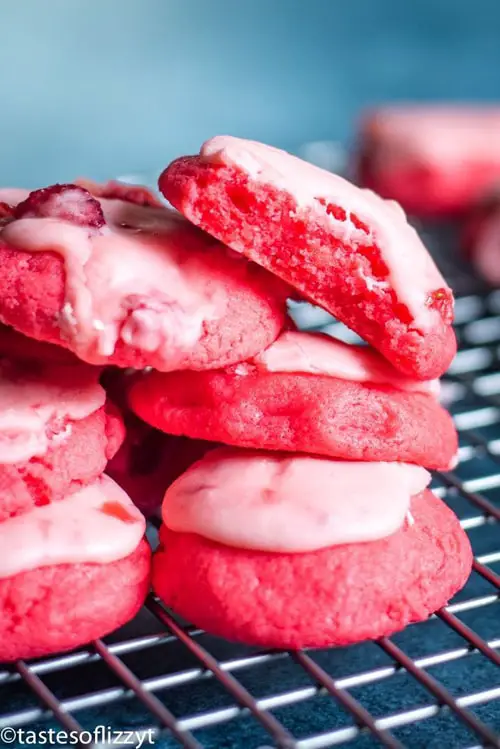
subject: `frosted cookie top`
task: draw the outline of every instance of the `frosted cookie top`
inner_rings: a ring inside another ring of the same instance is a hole
[[[104,405],[106,398],[105,391],[98,382],[99,372],[85,366],[59,367],[45,367],[41,374],[33,374],[25,368],[19,368],[3,360],[0,364],[0,464],[12,464],[27,461],[34,457],[42,457],[52,445],[65,439],[71,434],[71,421],[78,421],[92,414]]]
[[[277,552],[300,553],[336,545],[373,541],[390,535],[402,527],[409,509],[411,497],[425,489],[431,479],[428,472],[417,466],[394,463],[374,463],[339,461],[300,455],[295,456],[224,448],[214,450],[194,465],[167,489],[161,514],[165,525],[174,531],[195,533],[229,546]]]
[[[136,549],[144,534],[146,525],[145,519],[124,491],[107,476],[102,476],[96,482],[60,501],[37,507],[24,514],[6,520],[0,524],[0,579],[43,567],[65,564],[89,563],[106,564],[125,558]]]
[[[398,204],[384,200],[371,191],[358,188],[344,179],[278,149],[259,143],[229,136],[216,136],[202,145],[200,156],[203,161],[237,168],[246,174],[251,181],[271,186],[290,194],[297,205],[296,212],[309,211],[340,241],[351,245],[372,243],[376,245],[389,272],[387,281],[372,281],[376,283],[385,283],[393,288],[399,301],[405,304],[413,318],[412,327],[424,331],[430,329],[439,317],[437,310],[431,307],[433,291],[448,288],[440,272],[415,231],[408,223],[405,214]],[[338,210],[329,210],[329,206],[341,209],[342,218],[338,218]]]
[[[1,228],[0,237],[10,246],[29,252],[56,252],[64,261],[66,274],[64,305],[60,315],[60,328],[69,348],[86,362],[105,365],[120,341],[133,349],[154,354],[158,366],[165,360],[171,364],[194,347],[202,335],[204,322],[221,319],[226,311],[228,292],[225,284],[224,263],[229,261],[224,247],[194,227],[177,213],[166,207],[142,205],[119,199],[96,199],[80,186],[66,185],[36,191],[14,209],[14,217]],[[245,276],[246,264],[233,262],[231,268]]]
[[[362,346],[346,344],[325,334],[284,331],[276,341],[252,360],[259,369],[270,372],[287,372],[317,374],[355,382],[388,385],[399,390],[421,392],[438,396],[440,389],[439,380],[424,381],[414,380],[402,374],[392,367],[382,356],[372,349]]]

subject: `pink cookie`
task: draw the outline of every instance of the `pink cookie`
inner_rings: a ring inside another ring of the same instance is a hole
[[[310,300],[326,309],[375,347],[402,372],[420,379],[436,378],[446,370],[456,351],[456,341],[451,325],[453,317],[453,296],[430,256],[398,205],[381,199],[369,191],[361,190],[343,179],[269,146],[220,135],[204,144],[199,155],[178,158],[161,175],[159,185],[162,192],[189,220],[247,257],[279,276]]]
[[[61,502],[34,508],[25,514],[0,522],[0,540],[2,551],[0,562],[0,662],[31,658],[71,649],[103,636],[125,623],[137,613],[149,589],[151,549],[143,539],[145,520],[126,495],[109,479],[105,477]]]
[[[430,106],[386,107],[367,113],[361,125],[359,162],[358,169],[362,185],[376,191],[384,197],[398,201],[407,210],[415,215],[430,216],[456,215],[466,212],[485,191],[500,180],[500,107]]]
[[[207,372],[149,373],[137,379],[131,388],[129,398],[132,409],[143,419],[155,427],[168,433],[215,441],[247,448],[308,452],[351,460],[394,461],[410,462],[445,471],[455,464],[458,445],[456,432],[451,418],[436,400],[436,382],[421,382],[404,377],[374,352],[364,348],[349,346],[326,336],[288,331],[252,361],[223,370]]]
[[[74,364],[78,363],[78,359],[69,351],[61,346],[42,342],[28,337],[5,325],[0,325],[0,357],[4,357],[12,360],[40,362],[52,364]]]
[[[193,463],[217,445],[213,443],[165,434],[153,428],[139,418],[129,409],[127,401],[127,391],[133,382],[141,377],[139,372],[126,371],[110,367],[105,370],[101,378],[101,382],[105,388],[109,398],[118,405],[124,417],[126,428],[126,437],[120,449],[107,466],[106,471],[127,493],[146,516],[155,515],[161,505],[166,488]]]
[[[140,185],[134,185],[114,180],[101,184],[84,178],[79,178],[74,184],[84,188],[96,198],[113,199],[121,200],[133,203],[140,206],[161,207],[165,204],[152,191],[145,187]]]
[[[124,438],[124,428],[122,419],[115,407],[106,402],[105,392],[98,382],[98,371],[81,365],[66,367],[25,368],[3,361],[0,373],[0,520],[29,511],[33,507],[61,499],[95,479],[105,468],[108,460],[117,452]]]
[[[204,369],[233,363],[254,354],[273,341],[284,324],[286,287],[257,266],[247,262],[195,228],[169,208],[139,204],[137,199],[95,198],[85,189],[75,185],[58,185],[32,192],[27,199],[14,207],[0,229],[0,320],[32,338],[65,346],[81,359],[93,364],[140,368],[151,365],[160,370],[185,368]]]
[[[6,580],[0,580],[0,661],[5,662],[37,657],[72,649],[110,633],[133,618],[141,607],[148,592],[151,550],[147,543],[142,541],[135,552],[124,559],[105,565],[91,564],[63,565],[43,568],[20,574]]]
[[[462,242],[465,254],[472,264],[476,272],[481,278],[492,286],[496,287],[500,286],[500,196],[497,190],[485,195],[482,200],[478,202],[470,212],[464,225],[462,235]]]
[[[106,471],[127,493],[143,513],[148,517],[155,514],[160,507],[167,487],[193,463],[216,446],[212,443],[164,434],[146,424],[132,414],[126,414],[127,435],[123,444],[118,452],[108,465]]]
[[[392,634],[410,623],[423,620],[446,603],[465,583],[471,570],[472,554],[468,539],[451,510],[430,492],[426,491],[411,499],[411,520],[390,536],[366,543],[349,543],[306,553],[277,553],[236,548],[220,544],[193,533],[180,533],[162,528],[160,535],[161,545],[153,560],[153,586],[155,591],[177,614],[212,634],[251,645],[292,649],[306,647],[340,646]]]

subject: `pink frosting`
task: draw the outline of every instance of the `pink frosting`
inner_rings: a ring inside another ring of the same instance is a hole
[[[53,565],[86,563],[106,564],[125,558],[136,549],[145,532],[146,521],[125,492],[107,476],[103,476],[96,482],[61,501],[38,507],[25,514],[14,517],[0,523],[0,580],[24,572]]]
[[[30,191],[26,189],[20,188],[0,188],[0,202],[4,202],[11,206],[14,206],[26,199],[28,196]]]
[[[176,351],[180,358],[196,344],[201,336],[203,322],[223,317],[227,300],[215,268],[212,273],[199,256],[216,242],[195,229],[177,213],[167,208],[138,206],[124,201],[102,199],[101,203],[107,224],[101,231],[94,231],[53,218],[23,218],[5,225],[2,234],[4,240],[11,245],[30,252],[51,251],[61,255],[66,265],[66,298],[60,321],[62,331],[72,350],[83,360],[95,364],[105,364],[120,340],[129,346],[147,352],[155,352],[158,368],[164,359],[172,366]]]
[[[389,270],[389,281],[399,300],[407,306],[414,319],[412,327],[423,330],[430,329],[439,317],[439,313],[427,305],[430,292],[447,286],[438,269],[413,228],[408,224],[403,210],[392,201],[385,201],[371,191],[360,189],[342,178],[299,159],[283,151],[259,143],[227,136],[218,136],[203,144],[199,155],[206,161],[233,166],[244,171],[254,181],[275,186],[292,195],[297,204],[297,214],[312,210],[325,224],[331,233],[341,241],[351,245],[372,243],[377,245]],[[340,221],[325,211],[324,201],[341,207],[347,212],[347,221]],[[371,229],[369,236],[354,225],[351,218],[353,214]],[[365,277],[365,282],[369,290],[375,286],[387,287],[387,282]]]
[[[84,366],[68,368],[45,368],[42,375],[29,374],[24,370],[19,370],[4,361],[0,366],[0,464],[11,464],[26,461],[45,454],[51,443],[64,440],[70,435],[71,425],[67,422],[80,420],[93,413],[104,405],[106,396],[104,390],[98,382],[98,372]]]
[[[417,466],[394,463],[345,462],[306,456],[254,452],[225,448],[212,451],[173,483],[166,492],[162,510],[163,522],[174,531],[195,533],[230,546],[277,552],[306,552],[341,544],[367,542],[391,535],[401,527],[409,510],[410,498],[424,489],[431,479],[428,472]]]
[[[459,174],[465,161],[490,162],[499,160],[500,154],[500,108],[480,108],[444,106],[430,107],[406,106],[404,107],[387,107],[379,110],[367,119],[365,130],[376,145],[374,156],[382,169],[410,162],[432,166],[445,164],[449,167],[455,167]]]
[[[439,380],[425,381],[413,380],[401,374],[376,352],[368,347],[346,344],[325,334],[284,331],[274,343],[258,355],[253,361],[258,367],[270,372],[288,372],[317,374],[357,382],[366,382],[389,385],[399,390],[416,391],[438,395],[440,391]]]

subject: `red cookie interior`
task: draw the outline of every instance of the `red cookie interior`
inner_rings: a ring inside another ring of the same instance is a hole
[[[191,221],[223,242],[282,278],[310,300],[326,309],[378,349],[402,372],[424,380],[438,377],[446,370],[456,351],[456,341],[451,325],[453,314],[453,296],[399,208],[359,189],[341,179],[275,149],[234,138],[219,137],[205,143],[199,155],[182,157],[170,164],[160,177],[159,186],[165,197]],[[399,289],[422,288],[415,314],[427,321],[422,325],[395,287],[394,279],[403,270],[408,278]],[[383,248],[390,244],[405,249],[400,258],[394,253],[389,267]],[[304,184],[308,186],[306,198],[301,191]]]

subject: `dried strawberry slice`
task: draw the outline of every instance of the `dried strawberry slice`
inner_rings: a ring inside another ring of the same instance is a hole
[[[58,184],[31,192],[27,199],[17,205],[14,209],[14,217],[17,219],[29,217],[46,218],[57,218],[79,226],[89,227],[99,229],[105,225],[104,215],[100,203],[93,197],[89,191],[78,185],[72,184]]]
[[[14,208],[7,203],[0,200],[0,226],[8,222],[13,219]]]
[[[128,184],[113,180],[100,184],[84,179],[79,179],[75,182],[89,191],[95,197],[107,199],[117,199],[132,203],[140,206],[163,207],[163,203],[147,188],[143,186]]]

